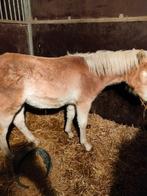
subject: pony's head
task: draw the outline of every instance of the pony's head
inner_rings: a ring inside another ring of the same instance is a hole
[[[143,101],[147,102],[147,62],[144,62],[140,64],[136,70],[135,70],[129,75],[128,82],[129,85],[132,86],[136,94],[138,94]]]

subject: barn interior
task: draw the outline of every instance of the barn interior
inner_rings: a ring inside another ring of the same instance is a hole
[[[9,168],[6,169],[6,163],[2,154],[0,162],[1,170],[6,170],[6,173],[0,177],[0,195],[7,195],[45,195],[82,195],[89,196],[93,195],[110,196],[124,195],[129,196],[147,195],[146,173],[147,171],[147,138],[146,127],[147,119],[145,115],[144,107],[139,98],[129,91],[127,85],[123,83],[122,84],[110,86],[105,89],[96,98],[92,105],[89,119],[88,136],[94,144],[94,148],[92,152],[85,152],[78,143],[78,135],[73,141],[69,141],[63,130],[64,124],[64,119],[63,110],[52,112],[46,110],[42,111],[26,107],[26,117],[28,125],[33,132],[35,134],[42,139],[41,146],[48,151],[52,159],[52,170],[47,179],[42,180],[43,176],[39,160],[37,162],[33,159],[26,161],[24,167],[26,171],[23,181],[30,185],[28,189],[23,189],[17,186],[13,179],[9,174]],[[122,1],[118,0],[105,1],[87,0],[84,1],[80,0],[34,0],[20,1],[0,0],[0,54],[7,52],[13,52],[27,54],[33,54],[38,56],[53,57],[65,55],[69,52],[71,53],[82,52],[94,52],[98,50],[126,50],[134,48],[147,50],[147,41],[146,37],[147,33],[147,1],[143,0],[126,0]],[[27,145],[24,137],[19,132],[14,126],[13,131],[10,136],[10,145],[15,152]],[[32,172],[35,163],[38,173],[34,175],[36,170]],[[47,131],[53,133],[48,136]],[[16,10],[13,10],[13,5]],[[12,6],[12,11],[9,10]]]

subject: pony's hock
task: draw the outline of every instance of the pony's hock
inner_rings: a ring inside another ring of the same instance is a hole
[[[134,50],[118,51],[98,51],[94,53],[80,53],[54,58],[39,57],[13,53],[6,53],[0,56],[0,79],[1,83],[0,102],[1,107],[0,110],[0,126],[1,130],[0,141],[0,145],[3,152],[7,156],[10,152],[7,143],[6,137],[10,123],[13,121],[14,125],[23,133],[28,141],[36,143],[37,139],[33,135],[26,126],[24,114],[24,102],[38,108],[59,108],[67,104],[67,120],[65,130],[68,134],[70,136],[72,132],[71,129],[72,122],[75,116],[75,109],[77,114],[77,119],[80,131],[80,143],[84,145],[86,150],[90,151],[92,147],[90,143],[87,141],[86,130],[88,115],[92,102],[101,91],[107,86],[118,83],[123,82],[123,81],[134,88],[135,92],[145,101],[147,101],[147,58],[145,57],[146,51],[143,51],[144,55],[140,58],[140,52],[142,55],[142,50]]]

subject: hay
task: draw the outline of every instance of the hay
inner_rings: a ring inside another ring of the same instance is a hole
[[[137,128],[121,125],[111,121],[106,120],[95,114],[90,114],[87,129],[87,136],[93,146],[93,150],[90,152],[86,152],[83,146],[80,145],[77,133],[73,126],[73,129],[75,136],[72,140],[68,139],[67,136],[63,130],[64,126],[64,118],[63,111],[52,115],[38,115],[27,112],[27,124],[29,128],[33,132],[36,137],[40,138],[41,142],[40,147],[44,148],[51,156],[53,166],[50,174],[47,179],[43,179],[44,170],[44,166],[38,158],[34,158],[30,160],[26,160],[23,166],[24,173],[21,178],[22,183],[29,185],[29,189],[23,189],[17,186],[12,178],[9,174],[9,169],[7,169],[2,153],[0,152],[1,157],[0,162],[0,171],[6,171],[6,174],[0,175],[0,195],[26,196],[30,195],[32,196],[47,195],[72,196],[76,195],[81,196],[104,196],[111,195],[109,196],[124,195],[141,195],[142,191],[147,191],[145,180],[147,172],[147,136],[145,131],[142,131]],[[14,127],[10,137],[10,145],[13,150],[16,151],[26,144],[24,136]]]

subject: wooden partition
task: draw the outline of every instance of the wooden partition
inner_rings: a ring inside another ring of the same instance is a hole
[[[147,1],[145,0],[93,0],[32,0],[32,14],[33,18],[42,19],[60,19],[67,18],[70,16],[72,18],[90,18],[109,17],[118,17],[121,13],[125,16],[143,16],[147,15]]]
[[[0,23],[0,54],[4,53],[5,52],[15,52],[24,53],[28,54],[29,53],[28,49],[27,38],[27,29],[26,25],[18,24],[10,24]]]

